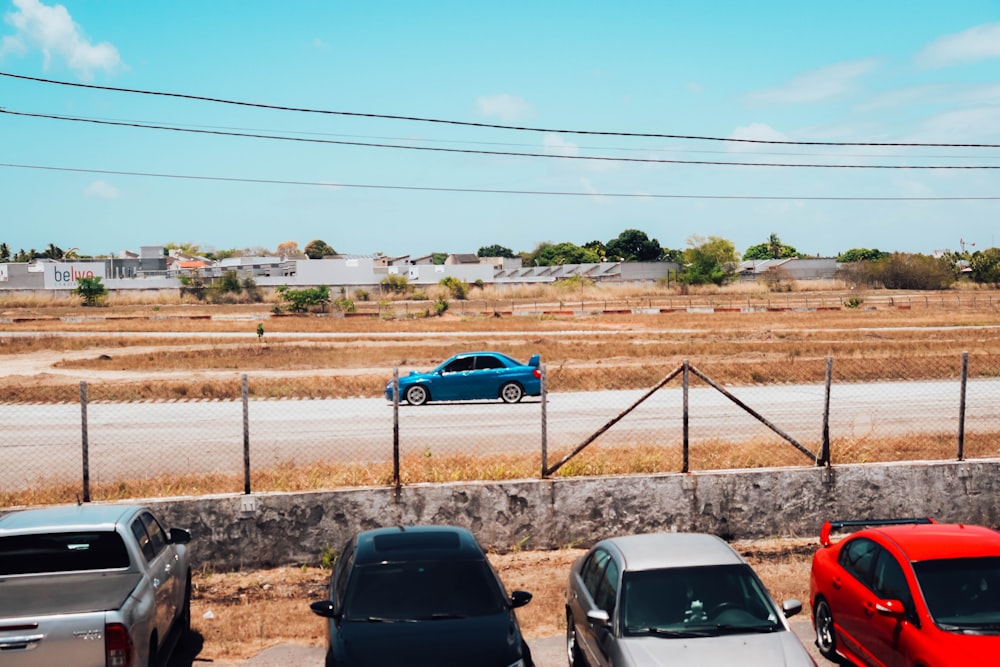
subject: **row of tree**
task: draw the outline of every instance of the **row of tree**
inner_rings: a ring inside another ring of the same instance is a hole
[[[594,240],[584,244],[542,242],[529,252],[517,252],[498,244],[481,247],[476,254],[480,257],[520,258],[524,267],[595,263],[607,261],[673,262],[679,265],[677,280],[683,284],[725,284],[735,278],[740,255],[731,241],[717,236],[691,236],[685,249],[663,248],[656,239],[637,229],[627,229],[606,242]],[[841,253],[837,259],[842,264],[841,277],[853,284],[918,289],[944,289],[964,274],[977,283],[1000,284],[1000,249],[994,248],[973,252],[948,252],[939,257],[905,253],[889,253],[877,249],[853,248]],[[264,248],[252,248],[203,251],[193,243],[169,243],[164,245],[165,252],[172,250],[216,260],[237,256],[304,256],[314,260],[336,255],[334,248],[324,241],[316,238],[300,249],[296,241],[282,242],[273,252]],[[765,242],[749,246],[741,255],[744,260],[764,260],[804,257],[795,247],[782,242],[777,234],[772,233]],[[0,243],[0,262],[25,262],[40,258],[61,260],[90,259],[78,254],[78,249],[63,250],[51,242],[43,252],[21,250],[12,255],[7,243]],[[443,265],[448,253],[433,253],[433,262]]]

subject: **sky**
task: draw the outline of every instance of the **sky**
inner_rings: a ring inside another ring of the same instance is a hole
[[[1000,218],[1000,0],[844,0],[840,2],[713,0],[522,1],[248,0],[99,1],[0,0],[0,240],[12,249],[44,249],[50,243],[91,256],[149,245],[194,243],[204,250],[277,247],[280,242],[322,240],[341,253],[421,256],[431,252],[470,253],[494,243],[520,253],[546,243],[606,241],[638,228],[666,248],[684,248],[712,235],[732,241],[738,253],[775,235],[802,253],[830,257],[851,248],[923,253],[993,248]]]

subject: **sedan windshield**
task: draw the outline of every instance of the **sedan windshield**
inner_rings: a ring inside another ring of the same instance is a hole
[[[345,597],[344,620],[389,621],[412,621],[460,618],[495,614],[505,609],[506,602],[496,578],[485,560],[463,561],[428,561],[390,562],[359,566],[350,577]]]
[[[984,557],[935,560],[914,563],[913,567],[931,615],[943,629],[970,632],[1000,632],[1000,557]]]
[[[646,571],[628,572],[624,575],[622,597],[625,635],[650,635],[662,637],[693,637],[780,631],[785,629],[779,620],[777,611],[749,566],[735,565],[676,568]]]

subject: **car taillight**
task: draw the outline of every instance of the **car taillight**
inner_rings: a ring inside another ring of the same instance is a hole
[[[541,377],[541,371],[537,368],[533,369],[533,374],[536,379],[540,379]]]
[[[125,626],[119,623],[113,623],[105,625],[105,637],[106,663],[107,667],[131,667],[133,663],[133,647],[131,639]]]

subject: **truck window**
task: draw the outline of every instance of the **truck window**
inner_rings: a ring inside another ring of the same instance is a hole
[[[8,536],[0,537],[0,575],[35,574],[53,572],[65,572],[127,568],[129,564],[129,557],[121,537],[115,532],[80,532]]]
[[[141,516],[142,521],[150,540],[154,554],[158,554],[166,547],[166,537],[164,532],[159,524],[153,516],[148,512],[144,512]]]
[[[148,534],[141,520],[137,518],[131,523],[131,530],[135,539],[147,562],[152,560],[156,554]]]

